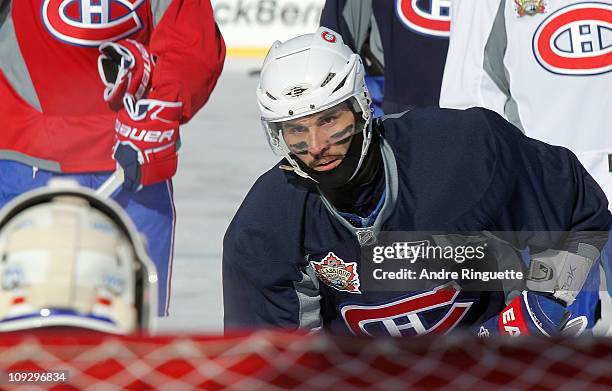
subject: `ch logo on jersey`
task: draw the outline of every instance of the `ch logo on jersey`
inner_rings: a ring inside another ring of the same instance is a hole
[[[337,39],[337,37],[333,34],[328,31],[323,31],[321,35],[324,40],[330,43],[335,43]]]
[[[584,2],[565,7],[556,11],[543,21],[535,32],[532,45],[534,54],[539,64],[548,71],[556,74],[569,75],[593,75],[605,73],[612,70],[612,4],[606,4],[598,2]]]
[[[404,24],[408,28],[419,33],[430,36],[443,37],[449,37],[450,33],[450,0],[396,0],[396,11],[399,18]]]
[[[454,302],[460,291],[460,287],[452,281],[430,291],[382,305],[349,305],[342,307],[341,313],[346,324],[351,332],[356,335],[368,335],[372,336],[385,334],[396,337],[434,333],[446,333],[451,330],[460,322],[474,302]],[[437,314],[432,318],[431,316],[425,317],[427,312]]]
[[[49,33],[59,40],[74,45],[92,47],[96,47],[104,41],[114,41],[129,36],[143,27],[143,22],[136,12],[145,0],[44,0],[41,12],[44,24]]]

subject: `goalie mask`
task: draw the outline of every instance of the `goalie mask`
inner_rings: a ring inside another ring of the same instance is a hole
[[[363,67],[360,57],[344,44],[340,35],[329,29],[321,27],[313,34],[305,34],[282,43],[278,41],[273,44],[262,66],[260,81],[256,92],[263,126],[269,143],[274,152],[287,160],[296,174],[320,183],[334,181],[334,187],[343,185],[356,175],[366,156],[371,139],[371,121],[370,97],[365,84]],[[332,122],[337,120],[335,127]]]
[[[100,198],[92,190],[80,187],[71,181],[61,180],[53,185],[26,193],[8,204],[0,214],[0,331],[12,331],[51,326],[76,327],[117,334],[126,334],[141,330],[150,330],[157,297],[157,277],[155,269],[133,224],[122,209],[112,201]]]

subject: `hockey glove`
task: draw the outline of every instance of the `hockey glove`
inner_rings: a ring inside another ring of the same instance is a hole
[[[138,42],[130,39],[127,39],[116,42],[104,42],[99,47],[100,55],[98,58],[98,69],[100,77],[105,85],[104,96],[104,100],[108,102],[113,109],[117,110],[121,108],[123,99],[126,94],[133,96],[135,100],[139,100],[145,97],[151,85],[151,77],[154,65],[154,59],[148,52],[145,46]]]
[[[124,181],[123,188],[132,191],[140,190],[144,186],[154,184],[170,178],[176,173],[178,159],[177,154],[179,139],[179,121],[182,104],[178,102],[168,102],[156,100],[146,99],[135,102],[130,96],[125,98],[125,107],[119,111],[115,126],[115,143],[113,151],[113,157],[124,170]]]
[[[513,336],[526,335],[551,337],[560,335],[577,336],[583,332],[587,324],[587,318],[582,316],[569,320],[570,313],[566,309],[564,305],[547,293],[528,291],[523,291],[519,296],[515,297],[509,305],[501,311],[500,315],[493,317],[482,324],[477,331],[478,337],[487,337],[495,335],[506,335]]]

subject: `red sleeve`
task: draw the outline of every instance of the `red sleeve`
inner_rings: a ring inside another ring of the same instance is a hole
[[[158,25],[153,32],[150,42],[150,51],[157,59],[152,78],[152,90],[148,98],[171,101],[179,101],[183,103],[183,108],[181,122],[185,124],[206,103],[221,73],[225,57],[225,44],[221,34],[215,22],[211,5],[209,0],[174,0],[166,10]]]

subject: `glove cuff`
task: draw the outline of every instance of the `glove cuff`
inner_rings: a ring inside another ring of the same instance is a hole
[[[98,58],[98,71],[101,79],[105,86],[103,97],[110,104],[113,109],[118,109],[124,96],[129,95],[133,96],[136,101],[146,96],[151,85],[151,77],[154,64],[154,60],[144,45],[136,41],[129,39],[125,39],[117,42],[105,42],[101,44],[99,48],[100,54]]]

